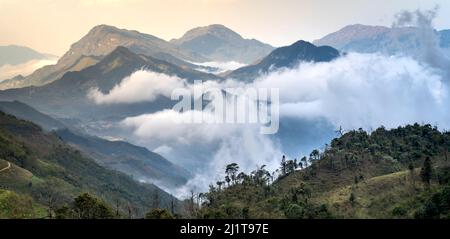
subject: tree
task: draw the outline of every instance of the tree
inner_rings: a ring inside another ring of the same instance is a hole
[[[311,152],[310,157],[310,161],[315,161],[319,160],[320,154],[320,152],[316,149],[315,149]]]
[[[301,158],[301,162],[303,162],[302,166],[304,167],[302,168],[307,168],[308,164],[308,161],[306,156],[305,156]]]
[[[431,183],[432,173],[432,163],[430,157],[426,157],[425,161],[424,162],[423,166],[421,170],[421,175],[422,181],[427,185],[425,186],[429,187]]]
[[[157,208],[152,210],[146,214],[145,219],[174,219],[174,217],[168,210],[164,209]]]
[[[222,185],[225,183],[222,181],[217,181],[216,183],[218,187],[218,191],[221,191],[222,187]]]
[[[225,172],[232,182],[235,183],[236,181],[236,176],[239,169],[239,168],[238,164],[234,163],[227,165],[226,168]]]
[[[87,193],[85,193],[75,198],[74,203],[74,210],[76,214],[78,219],[112,219],[114,216],[113,210],[103,201],[94,197]]]
[[[287,167],[286,158],[284,154],[282,157],[282,158],[280,170],[281,170],[281,175],[284,176],[287,174]]]

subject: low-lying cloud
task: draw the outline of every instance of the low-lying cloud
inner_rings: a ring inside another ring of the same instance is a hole
[[[22,64],[16,65],[6,65],[0,66],[0,81],[3,80],[10,79],[19,75],[26,76],[30,75],[32,73],[36,70],[45,66],[50,65],[56,64],[57,60],[58,59],[46,59],[44,60],[33,60]]]
[[[151,102],[161,96],[165,96],[170,98],[173,89],[185,87],[186,81],[176,76],[171,76],[144,70],[140,70],[135,72],[127,78],[123,79],[121,83],[113,88],[111,91],[106,94],[102,93],[97,88],[91,89],[88,93],[88,98],[92,100],[97,104],[131,103],[134,103],[146,101]]]

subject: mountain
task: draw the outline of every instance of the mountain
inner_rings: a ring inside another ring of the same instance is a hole
[[[68,52],[65,53],[55,65],[47,66],[38,70],[18,83],[0,84],[0,89],[7,89],[13,87],[41,86],[52,82],[60,78],[66,73],[72,71],[79,71],[96,64],[104,57],[114,51],[118,46],[122,46],[126,47],[135,53],[156,57],[162,56],[165,60],[182,59],[173,61],[179,62],[183,60],[196,61],[205,61],[206,59],[186,50],[181,49],[166,41],[154,36],[134,31],[127,30],[105,25],[99,25],[90,30],[87,35],[71,46]]]
[[[34,60],[39,60],[43,59],[54,58],[55,57],[47,54],[40,53],[30,48],[22,46],[10,45],[8,46],[0,46],[0,67],[4,65],[16,65],[25,63]]]
[[[36,87],[30,87],[0,91],[0,100],[7,101],[12,101],[17,100],[25,103],[44,113],[66,118],[93,119],[120,118],[127,116],[135,115],[173,106],[171,100],[166,98],[157,99],[153,102],[122,105],[110,105],[98,106],[94,104],[88,99],[87,94],[90,89],[95,87],[104,93],[108,92],[125,78],[137,70],[144,68],[158,73],[162,73],[170,75],[175,75],[193,82],[195,80],[219,80],[220,78],[214,75],[180,67],[164,61],[148,56],[136,54],[124,47],[118,47],[96,64],[80,71],[67,73],[60,79],[44,86]]]
[[[339,57],[340,53],[335,49],[331,47],[325,46],[318,47],[308,42],[300,40],[289,46],[278,48],[273,51],[266,57],[256,64],[240,68],[226,75],[226,77],[247,81],[255,80],[259,75],[264,74],[270,71],[285,67],[289,68],[293,67],[300,62],[327,62]]]
[[[183,49],[198,53],[211,61],[223,62],[234,61],[247,64],[251,64],[261,59],[269,54],[274,48],[269,45],[253,39],[244,39],[241,35],[222,25],[217,24],[204,27],[198,27],[188,31],[180,38],[169,41]]]
[[[103,167],[119,171],[131,176],[137,181],[152,182],[160,186],[167,188],[177,188],[185,184],[191,176],[189,172],[182,168],[175,165],[160,155],[150,151],[143,147],[139,147],[123,141],[111,141],[99,138],[99,137],[76,134],[66,129],[56,131],[56,134],[65,142],[84,153],[88,156],[94,159]]]
[[[78,151],[66,144],[53,133],[45,133],[41,128],[34,124],[0,112],[0,166],[2,170],[0,174],[0,180],[2,189],[29,196],[36,202],[44,206],[47,210],[52,211],[58,208],[71,203],[74,197],[85,192],[91,193],[113,205],[117,205],[120,212],[127,213],[131,209],[134,216],[143,216],[156,202],[163,207],[176,200],[170,195],[151,184],[145,184],[139,183],[122,173],[104,168],[99,165],[92,159],[83,155]]]
[[[377,129],[370,134],[362,130],[350,131],[331,141],[323,151],[314,150],[309,156],[296,161],[285,158],[280,160],[280,169],[273,175],[262,166],[249,174],[234,171],[238,178],[226,187],[225,182],[219,180],[217,184],[222,186],[212,187],[205,195],[205,201],[199,213],[200,218],[266,219],[271,218],[310,219],[369,219],[448,218],[450,214],[450,163],[449,159],[450,133],[441,132],[429,125],[415,124],[388,130],[382,127]]]
[[[420,39],[421,35],[419,28],[409,27],[400,27],[392,28],[381,26],[370,26],[358,24],[356,25],[349,25],[336,32],[330,34],[312,43],[319,46],[326,45],[334,47],[345,52],[352,52],[369,53],[380,52],[388,54],[408,53],[409,55],[412,51],[413,54],[421,49],[421,43]],[[436,33],[440,39],[440,45],[443,47],[450,47],[450,34],[448,30],[444,30]]]

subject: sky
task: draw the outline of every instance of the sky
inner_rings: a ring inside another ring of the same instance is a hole
[[[446,0],[380,0],[376,1],[360,0],[341,0],[337,1],[321,0],[19,0],[0,0],[0,45],[24,45],[45,53],[61,55],[69,49],[70,45],[78,40],[83,36],[93,27],[100,24],[106,24],[151,34],[167,40],[180,37],[188,30],[195,27],[219,23],[231,28],[246,38],[254,38],[276,46],[288,45],[300,39],[312,41],[350,24],[361,23],[361,24],[390,26],[393,21],[395,14],[403,10],[430,9],[438,5],[440,9],[435,24],[436,29],[443,29],[450,28],[450,15],[450,2]]]

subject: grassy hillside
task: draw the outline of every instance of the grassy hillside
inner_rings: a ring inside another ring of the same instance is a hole
[[[450,136],[448,132],[442,133],[428,125],[420,125],[416,124],[391,130],[380,128],[370,134],[362,130],[349,132],[334,140],[321,152],[315,149],[309,157],[296,160],[282,159],[279,171],[272,173],[260,168],[248,175],[238,172],[238,168],[228,167],[226,179],[211,186],[210,191],[202,196],[203,205],[198,211],[198,217],[207,218],[442,218],[448,217],[450,210],[450,190],[449,186],[450,170],[448,158],[450,147]]]
[[[72,203],[73,199],[84,192],[88,192],[104,200],[111,205],[118,205],[120,211],[130,213],[135,216],[143,216],[150,208],[159,207],[168,207],[173,200],[171,196],[153,185],[147,184],[140,184],[124,174],[101,167],[91,159],[84,156],[78,151],[67,145],[55,135],[43,132],[40,127],[26,121],[19,120],[14,117],[0,112],[0,169],[6,167],[9,161],[12,167],[7,170],[0,172],[0,189],[12,191],[18,194],[31,197],[35,203],[39,203],[52,211],[61,206]]]

